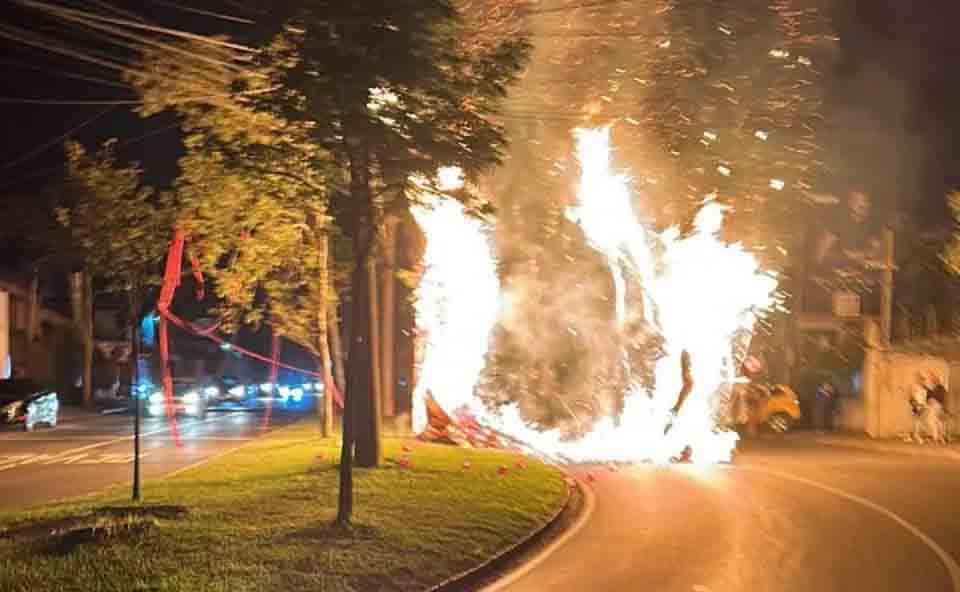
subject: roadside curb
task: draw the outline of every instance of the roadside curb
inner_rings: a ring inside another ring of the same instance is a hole
[[[426,592],[452,592],[460,590],[469,590],[484,589],[488,585],[495,585],[498,576],[503,568],[537,546],[548,531],[554,530],[570,512],[574,511],[572,502],[577,499],[573,492],[577,491],[579,496],[585,496],[582,484],[577,480],[575,488],[568,485],[573,476],[561,471],[565,484],[563,500],[545,523],[536,528],[521,539],[479,564],[447,579],[432,587],[428,588]]]
[[[919,456],[949,460],[960,462],[960,452],[933,445],[928,446],[924,445],[912,444],[889,443],[870,440],[815,438],[816,443],[826,446],[852,448],[883,453],[899,454],[909,456]]]

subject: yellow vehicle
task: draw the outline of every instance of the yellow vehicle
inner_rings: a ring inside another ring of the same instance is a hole
[[[780,384],[757,389],[758,393],[757,398],[751,409],[755,425],[764,426],[776,433],[786,433],[801,419],[802,415],[797,394],[788,386]]]

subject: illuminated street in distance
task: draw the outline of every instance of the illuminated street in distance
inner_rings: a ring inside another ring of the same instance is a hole
[[[132,416],[122,413],[107,415],[86,414],[62,420],[56,429],[38,429],[34,432],[0,431],[0,507],[26,506],[98,491],[110,485],[129,482],[132,477]],[[142,427],[143,440],[142,465],[143,475],[146,480],[164,475],[199,462],[256,439],[268,430],[289,424],[303,415],[272,413],[269,428],[264,429],[263,414],[243,412],[211,412],[205,420],[181,417],[177,419],[183,446],[177,448],[165,418],[145,418]]]

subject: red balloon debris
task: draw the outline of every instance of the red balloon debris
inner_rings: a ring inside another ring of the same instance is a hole
[[[505,465],[501,465],[498,469],[498,474],[502,476],[507,474],[509,471],[508,467]]]
[[[413,464],[411,459],[407,457],[402,457],[398,459],[397,464],[402,468],[412,468]]]
[[[402,445],[402,450],[405,452],[410,452],[412,451],[412,447],[407,444],[403,444],[405,445]]]

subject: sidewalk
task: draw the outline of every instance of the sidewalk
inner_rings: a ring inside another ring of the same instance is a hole
[[[862,449],[888,453],[933,457],[960,461],[960,443],[956,439],[951,443],[945,445],[929,443],[919,444],[898,439],[876,439],[862,434],[840,433],[829,433],[819,434],[812,432],[803,435],[822,445]]]

